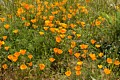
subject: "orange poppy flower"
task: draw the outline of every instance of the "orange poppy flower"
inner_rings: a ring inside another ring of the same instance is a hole
[[[96,40],[92,39],[91,38],[91,43],[94,44],[95,44]]]
[[[71,56],[73,52],[72,51],[74,50],[70,49],[68,51]]]
[[[18,57],[14,56],[13,55],[12,61],[15,62],[18,60]]]
[[[76,42],[74,41],[72,41],[71,44],[71,48],[74,48],[76,46]]]
[[[5,45],[5,42],[0,40],[0,48],[4,43]]]
[[[30,66],[34,65],[32,63],[32,62],[26,63]]]
[[[25,22],[24,25],[25,26],[30,26],[30,23],[29,22]]]
[[[72,16],[71,14],[67,14],[69,15],[67,16],[69,19],[73,17]]]
[[[15,57],[19,57],[20,56],[20,52],[15,52],[14,55]]]
[[[66,70],[65,75],[69,77],[71,75],[71,71],[67,71]]]
[[[49,58],[50,63],[51,62],[54,62],[56,60],[53,58]]]
[[[65,34],[67,30],[65,29],[60,29],[60,33]]]
[[[58,49],[58,54],[62,54],[64,52],[60,49]]]
[[[116,61],[115,59],[114,64],[118,66],[119,64],[120,66],[120,63],[117,59]]]
[[[82,58],[86,58],[86,54],[85,53],[81,55]]]
[[[74,24],[70,24],[71,28],[75,28],[76,25]]]
[[[24,55],[26,54],[26,50],[20,50],[20,52],[23,56]]]
[[[75,66],[75,70],[78,70],[76,71],[81,70],[81,67],[79,66]]]
[[[54,16],[49,16],[49,20],[52,21],[54,18]]]
[[[7,64],[3,64],[2,67],[4,70],[8,68]]]
[[[28,56],[29,59],[32,59],[33,57],[32,53],[31,55],[30,53]]]
[[[87,50],[82,50],[84,53],[85,54],[89,51]]]
[[[8,55],[7,59],[8,58],[10,60],[14,59],[13,58],[13,55]]]
[[[21,64],[23,65],[20,65],[20,69],[23,70],[27,69],[27,66],[25,64]]]
[[[45,66],[44,64],[39,64],[39,68],[40,70],[44,70]]]
[[[8,51],[10,47],[8,46],[4,47],[5,50]]]
[[[81,26],[84,27],[85,27],[85,22],[81,22]]]
[[[89,46],[85,44],[81,44],[80,47],[82,49],[87,49],[88,47]]]
[[[0,18],[0,19],[3,23],[5,20],[5,18]]]
[[[56,53],[58,52],[58,48],[54,48],[53,50],[55,54]]]
[[[106,74],[110,74],[111,72],[112,71],[106,68],[104,70],[105,75]]]
[[[23,20],[25,20],[25,17],[20,18]]]
[[[56,38],[56,42],[60,43],[61,41],[61,39],[58,35]]]
[[[71,39],[73,37],[69,35],[68,38],[69,39]]]
[[[37,20],[35,19],[31,19],[32,24],[33,23],[37,22]]]
[[[79,58],[80,54],[81,53],[76,53],[73,55],[77,58]]]
[[[10,25],[9,24],[5,24],[4,27],[5,29],[9,29]]]
[[[4,41],[5,40],[7,39],[7,36],[4,36],[2,37]]]
[[[56,28],[49,28],[50,31],[54,33]]]
[[[98,20],[96,20],[95,23],[96,26],[98,26],[102,23]]]
[[[90,53],[89,55],[92,60],[96,60],[96,58],[95,54]]]
[[[79,76],[81,73],[81,71],[76,71],[76,75]]]
[[[112,63],[112,59],[111,58],[107,58],[107,63],[111,64]]]

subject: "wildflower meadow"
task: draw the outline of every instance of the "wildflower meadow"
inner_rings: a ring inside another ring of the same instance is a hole
[[[120,0],[0,0],[0,80],[120,80]]]

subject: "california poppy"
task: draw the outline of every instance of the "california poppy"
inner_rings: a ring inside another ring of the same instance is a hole
[[[71,71],[67,71],[66,70],[65,75],[69,77],[71,75]]]

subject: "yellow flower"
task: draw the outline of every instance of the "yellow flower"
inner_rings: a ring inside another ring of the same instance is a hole
[[[99,57],[102,57],[104,55],[101,51],[99,54]]]
[[[110,74],[111,72],[112,71],[106,68],[104,70],[105,75],[106,74]]]
[[[20,65],[20,69],[22,70],[27,69],[27,66],[25,64],[21,64],[23,65]]]
[[[67,71],[66,70],[65,75],[69,77],[71,75],[71,71]]]
[[[4,70],[8,68],[7,64],[3,64],[2,67]]]
[[[82,65],[84,63],[82,61],[78,61],[77,64],[78,65]]]
[[[45,66],[44,64],[39,64],[39,68],[40,70],[44,70]]]
[[[18,33],[18,30],[14,30],[13,33],[16,33],[14,34]]]
[[[44,34],[45,33],[40,31],[39,33],[41,36],[44,35]]]
[[[103,66],[102,65],[98,65],[98,68],[102,68]]]
[[[107,63],[111,64],[112,63],[112,59],[111,58],[107,58]]]
[[[97,44],[95,46],[96,48],[100,48],[101,45]]]
[[[44,27],[44,30],[47,31],[49,27]]]
[[[50,63],[51,62],[54,62],[56,60],[53,58],[49,58]]]
[[[79,39],[81,36],[81,34],[76,34]]]

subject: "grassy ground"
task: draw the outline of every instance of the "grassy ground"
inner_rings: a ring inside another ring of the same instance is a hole
[[[0,80],[120,80],[120,32],[120,5],[118,0],[106,0],[108,1],[100,0],[45,0],[47,1],[41,0],[1,0],[0,3]]]

